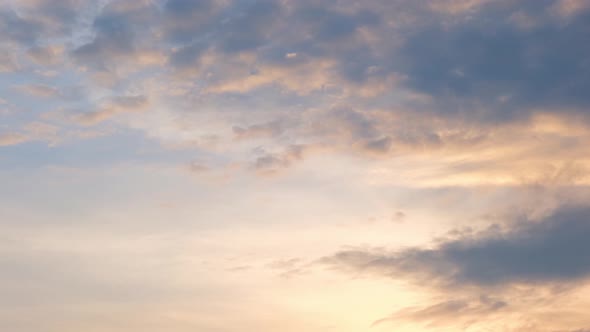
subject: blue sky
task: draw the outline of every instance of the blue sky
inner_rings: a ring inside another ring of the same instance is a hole
[[[20,332],[232,331],[507,331],[580,332],[590,330],[590,320],[584,309],[590,305],[590,206],[590,119],[587,112],[590,106],[590,2],[583,0],[133,0],[0,0],[0,330]]]

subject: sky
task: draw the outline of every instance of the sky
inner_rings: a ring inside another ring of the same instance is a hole
[[[298,332],[427,331],[590,332],[590,0],[0,0],[0,331],[21,332]]]

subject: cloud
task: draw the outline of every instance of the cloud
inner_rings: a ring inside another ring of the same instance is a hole
[[[0,11],[0,33],[3,37],[4,40],[9,40],[20,45],[30,45],[35,43],[37,39],[41,34],[42,26],[39,22],[28,18],[24,18],[15,12],[16,11],[4,9]]]
[[[502,1],[482,6],[469,18],[460,18],[450,22],[436,19],[431,23],[420,27],[407,37],[397,56],[398,62],[393,66],[406,76],[405,86],[436,98],[440,112],[458,113],[465,117],[478,117],[489,120],[508,120],[529,115],[532,108],[548,107],[583,110],[590,106],[590,100],[585,92],[590,71],[587,59],[590,54],[590,48],[583,41],[589,25],[588,12],[582,13],[565,22],[554,19],[548,14],[551,2],[525,1],[510,3]],[[539,25],[524,29],[506,20],[511,14],[523,12],[539,21]]]
[[[257,157],[253,163],[252,168],[262,175],[273,175],[291,166],[294,162],[303,160],[303,155],[306,150],[306,147],[301,145],[290,145],[283,151],[279,153],[270,153],[263,150],[261,151],[262,155]]]
[[[52,145],[59,141],[59,127],[47,123],[39,122],[32,122],[26,124],[18,131],[0,134],[0,146],[10,146],[32,141],[45,141]]]
[[[278,276],[282,278],[289,279],[294,277],[303,275],[309,272],[308,269],[311,265],[299,258],[291,258],[289,259],[276,260],[266,265],[266,267],[274,271],[278,271]]]
[[[13,54],[9,50],[3,49],[0,54],[0,73],[6,73],[13,72],[19,69],[19,65]]]
[[[218,40],[218,47],[222,53],[235,53],[255,49],[265,43],[270,35],[272,30],[269,29],[280,16],[281,6],[274,1],[256,1],[242,9],[240,8],[234,17],[228,19],[227,23],[224,24],[224,28]]]
[[[95,36],[92,40],[72,50],[70,54],[77,63],[85,67],[89,67],[96,71],[113,72],[120,70],[129,71],[164,63],[164,56],[158,51],[153,29],[145,28],[156,23],[155,18],[156,13],[154,4],[146,1],[115,1],[108,4],[93,20],[92,27]]]
[[[369,49],[359,34],[360,29],[374,28],[380,24],[379,16],[369,10],[346,10],[337,6],[311,4],[306,2],[286,3],[273,1],[233,2],[221,2],[214,4],[208,1],[199,1],[189,4],[182,2],[170,1],[164,7],[165,19],[161,27],[164,34],[164,42],[173,46],[169,55],[169,62],[179,73],[206,76],[209,86],[207,91],[217,93],[229,91],[248,92],[261,87],[278,84],[289,90],[304,93],[330,85],[339,85],[351,92],[357,90],[367,93],[363,87],[357,86],[353,89],[347,86],[352,80],[355,84],[366,82],[372,71],[369,64],[364,62],[372,60]],[[182,15],[180,9],[186,10]]]
[[[385,137],[377,139],[367,142],[364,146],[364,150],[378,154],[380,154],[386,153],[390,150],[392,143],[392,139],[389,137]]]
[[[491,1],[492,0],[448,0],[444,1],[431,1],[428,6],[433,10],[455,15],[474,10],[475,9]]]
[[[232,129],[235,135],[235,138],[240,140],[249,139],[263,138],[270,137],[275,137],[280,135],[284,132],[283,126],[280,122],[276,121],[260,124],[256,124],[245,127],[238,126],[234,126]]]
[[[207,46],[202,43],[195,43],[195,44],[183,46],[173,51],[168,60],[169,64],[175,68],[180,69],[185,69],[196,68],[201,64],[199,62],[202,54],[206,51]]]
[[[338,0],[124,0],[108,1],[0,0],[0,54],[1,90],[20,92],[3,96],[1,147],[33,142],[18,148],[6,148],[8,159],[21,172],[20,165],[81,162],[96,167],[94,149],[100,146],[105,164],[126,160],[155,169],[168,169],[170,163],[183,163],[182,176],[197,178],[199,192],[172,202],[165,212],[193,215],[179,208],[185,198],[220,192],[221,203],[238,198],[234,208],[246,207],[254,213],[248,220],[285,218],[279,233],[306,217],[333,225],[309,251],[321,250],[360,235],[347,229],[370,216],[392,223],[373,223],[365,241],[388,241],[381,229],[400,229],[399,236],[411,242],[423,225],[442,225],[453,215],[478,213],[492,205],[519,207],[519,200],[538,204],[533,217],[506,218],[506,224],[478,232],[457,232],[430,244],[390,250],[354,248],[323,258],[322,264],[349,271],[416,282],[440,296],[387,315],[391,308],[385,295],[380,301],[385,307],[369,313],[367,322],[382,317],[378,324],[418,322],[428,327],[469,326],[476,318],[501,319],[510,311],[525,312],[550,308],[551,304],[522,301],[515,288],[537,291],[543,287],[578,285],[590,278],[588,208],[568,206],[547,214],[565,199],[547,194],[515,194],[515,187],[532,184],[583,192],[590,185],[589,72],[589,5],[583,0]],[[270,267],[285,276],[305,274],[313,279],[313,266],[304,258],[274,262]],[[213,219],[223,232],[223,218],[235,220],[235,211],[187,206],[205,214],[192,224],[199,229]],[[284,217],[280,200],[300,199],[312,212]],[[301,312],[318,303],[322,310],[342,310],[301,297],[289,305]],[[43,259],[16,268],[32,272],[30,284],[49,266]],[[282,175],[292,168],[297,169],[285,179],[258,184],[252,175]],[[251,197],[240,191],[253,185],[273,190]],[[309,184],[322,184],[327,195],[306,196]],[[68,140],[73,142],[45,152],[39,142],[54,144]],[[30,218],[42,217],[39,209],[23,203]],[[118,215],[103,207],[96,220]],[[68,285],[66,280],[47,284],[51,291]],[[135,271],[130,284],[145,276],[148,269]],[[94,275],[79,275],[80,286],[98,288],[82,281]],[[79,139],[104,135],[112,136],[86,143]],[[251,206],[269,201],[276,202],[259,211]],[[562,324],[570,332],[588,325]],[[177,261],[181,263],[201,260],[197,256]],[[165,320],[178,313],[161,311]],[[101,181],[113,174],[100,171]],[[70,93],[74,85],[84,93]],[[133,181],[142,185],[154,185],[148,181]],[[442,221],[429,218],[440,213]],[[23,293],[28,302],[34,295]],[[196,273],[174,273],[185,277]],[[61,186],[70,182],[53,181]]]
[[[37,84],[26,85],[17,87],[18,90],[31,96],[35,97],[39,97],[48,98],[60,96],[61,92],[56,87],[47,85]]]
[[[395,252],[361,250],[346,250],[322,259],[324,264],[359,272],[373,273],[394,278],[406,278],[422,283],[448,285],[458,287],[471,285],[485,287],[517,283],[537,283],[570,282],[584,279],[590,277],[590,245],[587,239],[590,234],[590,209],[586,207],[563,207],[551,215],[537,221],[526,220],[515,223],[506,230],[493,226],[486,231],[465,234],[461,234],[457,237],[443,240],[432,248],[410,248]]]
[[[30,139],[25,135],[17,133],[3,133],[5,134],[0,134],[0,146],[7,146],[16,145],[27,141]]]
[[[440,167],[415,177],[429,178],[418,182],[433,185],[474,184],[485,179],[495,183],[519,182],[527,173],[538,179],[569,163],[584,171],[590,164],[579,138],[566,131],[539,134],[532,126],[539,115],[550,114],[564,122],[588,120],[583,110],[589,105],[585,92],[588,48],[581,41],[587,24],[588,8],[579,1],[487,1],[483,0],[407,1],[326,2],[310,1],[110,1],[105,6],[73,0],[54,5],[48,0],[28,0],[14,6],[15,10],[3,12],[12,20],[29,28],[23,30],[25,43],[10,52],[27,55],[37,69],[51,66],[52,72],[87,85],[88,91],[110,88],[110,94],[154,93],[168,119],[202,117],[211,122],[234,125],[233,131],[220,139],[243,147],[245,138],[256,138],[266,149],[287,150],[291,144],[305,144],[329,151],[385,160],[399,155],[424,157],[429,152]],[[65,108],[92,110],[75,116],[80,125],[97,124],[129,108],[110,105],[98,97]],[[27,84],[28,93],[40,96],[69,91],[58,78],[50,85]],[[0,71],[28,70],[29,62],[18,63],[12,55],[0,67]],[[252,119],[236,119],[228,113],[209,110],[228,107],[240,112],[251,108]],[[43,32],[36,41],[28,31],[34,27],[49,27],[51,38]],[[260,164],[293,165],[276,157],[261,157]],[[158,136],[164,124],[155,123],[145,130],[148,136]],[[89,30],[83,39],[71,31],[72,26]],[[74,73],[66,69],[71,62],[80,66]],[[284,110],[290,111],[288,126],[282,118]],[[194,137],[181,128],[179,137]],[[559,156],[549,160],[548,150]],[[271,124],[277,118],[282,125]]]
[[[475,324],[488,319],[492,316],[501,314],[508,305],[505,301],[484,295],[478,298],[472,299],[458,299],[448,300],[430,305],[425,307],[414,307],[406,308],[394,313],[388,317],[375,321],[372,326],[390,323],[398,325],[405,322],[412,323],[422,323],[431,328],[437,328],[451,326],[460,326],[464,330]]]
[[[93,41],[80,47],[73,52],[74,58],[83,63],[95,65],[100,68],[105,67],[107,61],[111,61],[120,56],[129,56],[134,53],[135,49],[134,44],[134,33],[131,26],[127,21],[125,16],[121,16],[114,14],[103,14],[95,20],[94,24],[97,34]]]
[[[90,112],[74,114],[73,119],[78,123],[82,125],[94,125],[107,120],[119,114],[131,112],[136,112],[145,110],[149,105],[149,99],[143,95],[136,95],[134,96],[116,96],[104,101],[100,108],[98,110]]]
[[[309,23],[312,33],[313,39],[322,42],[326,42],[345,39],[351,37],[360,27],[368,25],[378,25],[380,18],[376,13],[366,9],[352,13],[348,13],[336,10],[331,10],[324,7],[309,7],[301,9],[299,16],[305,21]]]
[[[210,0],[170,0],[165,3],[164,8],[165,12],[172,17],[177,20],[181,20],[185,19],[191,21],[196,17],[207,13],[214,7],[214,1]]]
[[[218,16],[219,6],[217,2],[212,0],[197,0],[193,1],[187,0],[170,0],[165,3],[163,10],[164,14],[164,23],[163,30],[166,41],[172,44],[185,44],[190,43],[202,36],[203,29],[211,29],[210,23]]]
[[[202,173],[206,172],[210,170],[210,167],[207,166],[199,162],[195,161],[193,161],[187,167],[190,172],[195,173]]]
[[[63,51],[61,48],[48,46],[49,47],[40,47],[36,46],[31,48],[27,52],[27,54],[33,61],[39,65],[46,66],[54,65],[58,62]]]
[[[49,0],[24,0],[17,2],[13,5],[20,14],[29,19],[34,18],[33,21],[37,22],[42,25],[43,29],[38,37],[44,37],[60,35],[72,33],[72,29],[85,5],[84,1],[80,0],[64,0],[57,2]]]
[[[554,7],[559,14],[568,17],[573,16],[584,12],[588,10],[590,6],[589,2],[582,0],[558,0],[554,5]]]

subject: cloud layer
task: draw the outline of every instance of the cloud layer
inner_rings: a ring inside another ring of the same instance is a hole
[[[587,331],[590,266],[590,209],[587,204],[590,181],[590,45],[590,5],[585,0],[100,0],[0,0],[0,225],[9,232],[0,236],[0,286],[0,328],[16,332],[93,331],[323,331],[356,332],[365,330],[436,331]]]

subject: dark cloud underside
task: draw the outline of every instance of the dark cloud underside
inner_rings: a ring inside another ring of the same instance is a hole
[[[405,278],[436,281],[448,285],[468,285],[490,286],[507,283],[566,282],[590,277],[590,208],[569,207],[561,209],[553,214],[539,221],[521,221],[505,232],[495,228],[480,233],[463,235],[455,239],[449,239],[432,249],[413,248],[391,253],[379,251],[353,250],[343,251],[323,259],[324,263],[357,271],[381,274],[395,278]]]

